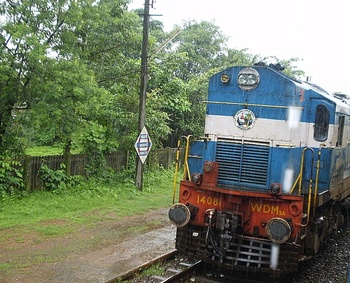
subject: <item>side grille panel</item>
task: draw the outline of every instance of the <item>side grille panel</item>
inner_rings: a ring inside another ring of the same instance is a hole
[[[231,186],[245,186],[255,188],[266,188],[269,159],[269,154],[270,148],[268,143],[263,143],[243,142],[240,140],[218,140],[216,151],[216,160],[219,164],[218,183],[222,185]]]

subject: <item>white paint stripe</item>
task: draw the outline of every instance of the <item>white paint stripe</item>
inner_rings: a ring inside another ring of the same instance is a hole
[[[270,142],[272,147],[314,147],[318,148],[320,144],[325,143],[327,147],[331,147],[336,146],[338,125],[329,125],[329,134],[328,138],[325,142],[321,142],[314,140],[313,135],[314,127],[314,123],[297,122],[293,121],[292,128],[287,120],[276,120],[257,118],[253,128],[246,130],[242,130],[235,125],[234,116],[207,115],[206,120],[205,133],[212,137],[212,140],[216,141],[218,137],[222,137],[240,139],[248,139],[265,141]],[[344,130],[347,132],[348,128]]]

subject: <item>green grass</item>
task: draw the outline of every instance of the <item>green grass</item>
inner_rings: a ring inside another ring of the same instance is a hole
[[[0,203],[0,230],[17,227],[34,229],[48,236],[53,235],[58,235],[71,232],[76,224],[83,224],[90,225],[103,219],[110,213],[114,213],[119,216],[142,214],[149,210],[164,207],[170,207],[172,199],[171,197],[172,191],[172,172],[168,171],[157,172],[145,174],[143,191],[139,191],[133,184],[133,180],[129,179],[118,180],[118,178],[108,184],[101,184],[94,182],[88,182],[73,188],[58,192],[37,191],[21,198],[7,198]],[[65,225],[60,225],[50,224],[50,221],[61,221]]]
[[[62,155],[63,153],[63,147],[44,146],[34,146],[36,147],[31,147],[26,149],[25,152],[26,155],[35,156],[43,156],[58,155]],[[81,150],[77,149],[73,149],[72,152],[72,154],[79,154]]]

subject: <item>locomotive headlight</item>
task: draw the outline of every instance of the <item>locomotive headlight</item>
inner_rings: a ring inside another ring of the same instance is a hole
[[[268,221],[268,222],[265,227],[267,234],[268,237],[272,242],[281,244],[282,243],[286,242],[289,238],[291,233],[291,228],[288,222],[285,220],[281,218],[273,218]]]
[[[237,79],[237,83],[239,87],[243,90],[248,91],[255,89],[258,85],[260,81],[260,76],[258,72],[255,69],[251,68],[243,68],[239,73]]]
[[[186,225],[190,220],[191,216],[191,213],[188,207],[185,205],[181,203],[175,203],[170,209],[168,213],[168,216],[171,222],[178,227],[182,227]]]

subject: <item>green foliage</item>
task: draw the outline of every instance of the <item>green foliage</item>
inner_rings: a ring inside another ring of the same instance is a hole
[[[182,31],[173,41],[176,48],[177,52],[181,53],[183,52],[187,54],[187,59],[179,63],[177,74],[178,77],[186,81],[195,76],[199,76],[205,73],[210,69],[221,64],[221,57],[224,55],[227,42],[227,38],[214,23],[205,21],[199,22],[199,23],[193,20],[184,23],[182,27]]]
[[[81,144],[84,151],[91,154],[102,153],[108,148],[108,144],[106,140],[106,127],[103,126],[96,123],[92,123],[89,127],[87,127],[83,136],[81,140]]]
[[[279,63],[283,66],[285,66],[285,68],[282,72],[289,76],[298,79],[300,79],[305,76],[305,72],[299,69],[295,66],[295,63],[299,62],[301,60],[298,58],[292,58],[285,60],[279,60],[278,58],[274,57],[272,58],[275,58],[275,62],[281,62]]]
[[[83,176],[77,175],[67,177],[66,169],[64,164],[60,164],[60,169],[56,170],[51,169],[44,163],[43,163],[40,168],[39,173],[39,177],[43,183],[44,186],[47,191],[50,191],[55,193],[59,193],[66,190],[79,185],[84,180]]]
[[[87,166],[86,171],[88,177],[96,176],[103,177],[108,175],[108,170],[104,156],[104,154],[107,150],[112,148],[112,146],[108,140],[106,134],[107,128],[96,123],[92,123],[86,130],[84,134],[82,135],[81,140],[82,151],[83,150],[87,156]]]
[[[65,170],[65,166],[64,164],[60,164],[60,169],[58,170],[53,170],[48,167],[45,163],[43,163],[40,168],[39,172],[39,176],[43,183],[46,190],[51,191],[56,191],[65,190],[67,187],[68,178]]]
[[[144,278],[144,277],[149,276],[156,276],[154,275],[160,276],[164,276],[165,272],[162,262],[158,262],[160,263],[154,264],[150,267],[141,272],[140,276]]]
[[[137,14],[127,12],[126,0],[113,0],[76,2],[67,0],[59,1],[47,0],[49,1],[21,1],[14,6],[9,2],[2,3],[0,13],[4,23],[0,28],[0,38],[3,43],[0,47],[2,58],[0,65],[0,87],[2,94],[0,101],[0,149],[9,148],[20,134],[15,134],[10,140],[10,131],[14,123],[11,114],[15,107],[23,110],[17,113],[25,136],[39,145],[50,145],[59,142],[65,145],[73,139],[76,132],[80,132],[87,121],[98,121],[96,116],[101,102],[111,100],[111,94],[107,91],[114,85],[124,85],[123,81],[132,87],[137,86],[138,77],[133,78],[133,84],[129,74],[138,69],[138,52],[141,40],[141,27]],[[109,117],[115,112],[108,112]]]
[[[3,156],[0,160],[0,199],[3,199],[10,195],[19,194],[24,188],[23,175],[20,169],[21,165],[19,162]]]

